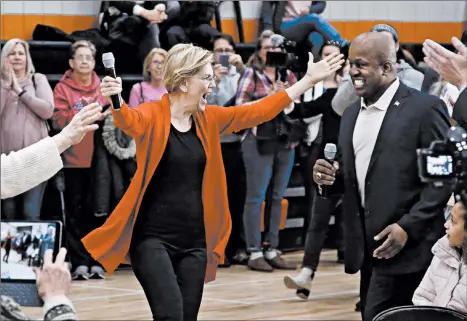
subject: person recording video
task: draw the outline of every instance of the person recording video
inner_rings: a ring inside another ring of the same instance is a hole
[[[344,203],[345,273],[361,273],[360,294],[363,321],[371,321],[379,313],[393,307],[411,305],[413,293],[420,283],[432,259],[431,247],[443,235],[444,209],[452,192],[452,187],[446,184],[438,188],[422,182],[418,174],[417,149],[429,147],[433,140],[444,140],[450,126],[447,108],[443,101],[436,97],[424,94],[403,84],[397,76],[395,44],[386,33],[372,32],[358,35],[349,48],[350,75],[356,94],[362,98],[347,108],[342,117],[339,136],[340,157],[333,165],[322,159],[316,162],[313,173],[315,183],[322,185],[332,185],[343,178],[344,184]]]
[[[282,208],[282,201],[291,174],[294,157],[294,146],[288,143],[286,134],[279,136],[276,129],[281,125],[285,127],[283,115],[289,113],[294,109],[293,102],[278,116],[267,122],[248,130],[241,146],[246,175],[246,196],[243,214],[243,223],[245,232],[246,250],[251,254],[247,264],[250,270],[264,272],[269,272],[275,269],[295,269],[295,265],[286,262],[277,252]],[[236,105],[240,105],[252,102],[273,94],[298,82],[293,73],[285,68],[286,80],[280,80],[279,69],[267,65],[268,56],[271,52],[281,53],[281,49],[274,46],[272,40],[274,33],[269,30],[265,30],[257,41],[256,50],[247,63],[247,68],[239,82]],[[268,205],[263,208],[269,208],[269,222],[265,239],[269,245],[269,249],[263,249],[261,237],[261,214],[263,201]],[[268,198],[266,194],[270,182],[273,182],[271,192]]]

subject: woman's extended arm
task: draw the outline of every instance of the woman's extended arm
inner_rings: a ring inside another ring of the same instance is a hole
[[[317,63],[314,63],[312,54],[310,52],[309,57],[308,70],[305,76],[295,84],[285,90],[252,103],[240,106],[226,108],[215,106],[209,108],[215,112],[221,135],[239,131],[246,128],[254,127],[272,119],[284,109],[289,106],[292,101],[299,99],[301,95],[311,88],[317,83],[340,68],[343,62],[342,55],[333,54],[329,56]]]
[[[53,176],[63,165],[60,154],[72,145],[79,143],[87,132],[97,129],[97,125],[92,124],[103,116],[101,113],[102,108],[97,104],[90,104],[81,110],[73,119],[68,126],[63,129],[62,132],[52,137],[48,137],[17,152],[13,152],[8,155],[1,154],[1,199],[13,197],[22,193],[34,187]]]

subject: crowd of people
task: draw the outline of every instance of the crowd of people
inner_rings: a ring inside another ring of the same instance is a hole
[[[364,321],[372,321],[377,314],[390,308],[409,304],[442,306],[467,313],[467,211],[458,197],[447,220],[443,213],[454,190],[446,185],[439,189],[420,181],[416,150],[444,137],[454,122],[467,129],[467,53],[465,37],[451,41],[458,52],[451,52],[429,39],[424,44],[425,61],[417,62],[400,44],[398,30],[387,24],[379,24],[348,42],[320,14],[325,8],[325,1],[263,2],[261,17],[263,27],[252,55],[245,63],[236,52],[232,37],[210,26],[218,1],[166,1],[163,5],[154,2],[104,1],[100,22],[103,36],[125,38],[140,51],[143,67],[142,81],[133,85],[128,101],[121,106],[110,106],[109,96],[121,94],[122,80],[105,77],[102,81],[95,71],[97,46],[92,39],[75,41],[70,48],[69,65],[58,84],[52,89],[45,75],[36,73],[26,40],[10,39],[2,49],[2,90],[0,110],[0,152],[2,156],[2,217],[11,220],[39,220],[47,181],[62,168],[65,180],[65,244],[72,271],[64,270],[64,251],[54,263],[44,259],[44,271],[59,269],[64,296],[69,289],[68,276],[76,280],[103,279],[129,257],[135,274],[145,292],[154,319],[196,320],[205,283],[214,280],[217,265],[244,264],[252,271],[295,270],[278,249],[280,225],[287,208],[284,198],[294,163],[299,162],[305,188],[310,219],[300,273],[284,277],[284,285],[303,299],[309,298],[331,215],[336,217],[339,228],[337,259],[349,274],[360,272],[360,301],[357,305]],[[277,32],[310,48],[308,67],[300,72],[288,69],[283,80],[279,68],[267,64],[268,53],[283,51],[272,41]],[[324,161],[324,146],[330,142],[339,147],[335,164]],[[61,300],[57,304],[69,306],[66,312],[75,311],[70,302]],[[141,34],[139,40],[126,33],[132,30]]]

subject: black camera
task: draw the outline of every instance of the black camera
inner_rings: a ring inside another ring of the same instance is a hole
[[[281,81],[285,82],[287,79],[287,71],[288,69],[292,70],[297,68],[298,57],[293,53],[296,47],[296,43],[287,39],[280,35],[275,34],[271,38],[271,43],[274,48],[280,48],[282,51],[268,51],[266,57],[266,65],[270,67],[274,67],[278,69],[280,75]]]
[[[421,149],[417,149],[419,175],[422,181],[438,185],[450,184],[454,186],[454,192],[457,202],[459,199],[459,195],[462,199],[466,189],[467,141],[467,133],[462,127],[454,126],[449,129],[445,141],[433,141],[429,148]]]

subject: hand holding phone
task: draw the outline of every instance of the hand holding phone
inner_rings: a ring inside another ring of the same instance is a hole
[[[220,64],[224,67],[228,68],[229,66],[229,54],[227,53],[221,53],[219,59]]]

